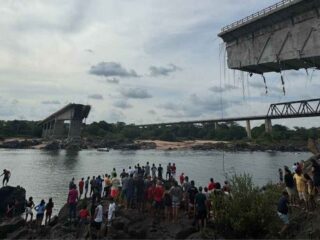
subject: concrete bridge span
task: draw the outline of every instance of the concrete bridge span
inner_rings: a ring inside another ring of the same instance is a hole
[[[320,68],[320,0],[282,0],[282,1],[253,14],[222,28],[218,36],[222,38],[226,45],[228,60],[227,60],[229,68],[248,72],[261,74],[267,72],[280,72],[283,70],[297,70],[303,68]]]
[[[316,98],[318,99],[313,99],[296,101],[275,103],[271,104],[266,115],[252,116],[238,117],[226,118],[222,118],[203,120],[184,121],[176,122],[160,123],[139,125],[137,126],[141,128],[156,127],[169,127],[175,125],[182,125],[199,124],[203,125],[210,124],[214,124],[215,127],[218,127],[218,123],[238,122],[245,121],[246,123],[246,129],[247,135],[251,140],[251,121],[258,120],[265,120],[265,132],[271,134],[272,132],[272,119],[302,118],[305,117],[316,117],[320,116],[320,98]]]
[[[80,139],[81,135],[81,131],[83,120],[88,117],[91,107],[92,106],[79,104],[70,103],[56,112],[52,114],[40,122],[40,125],[42,125],[42,137],[48,139],[60,139],[65,138],[64,132],[65,132],[64,124],[66,120],[70,121],[67,138],[70,141],[75,141]]]

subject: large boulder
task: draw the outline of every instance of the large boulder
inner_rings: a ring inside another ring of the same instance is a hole
[[[20,228],[25,225],[25,221],[23,218],[19,217],[14,217],[16,218],[9,219],[5,221],[0,224],[0,237],[1,239],[6,238],[8,234],[18,230]]]
[[[11,203],[15,203],[15,209],[14,214],[18,215],[24,212],[25,210],[25,205],[26,193],[25,189],[19,186],[15,187],[9,186],[5,186],[0,189],[0,216],[4,216],[6,212],[8,204]]]

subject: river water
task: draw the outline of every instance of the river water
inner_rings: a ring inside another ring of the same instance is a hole
[[[206,185],[211,177],[218,181],[223,182],[226,174],[230,175],[234,173],[248,173],[252,175],[256,184],[260,186],[270,181],[278,182],[278,168],[283,167],[285,165],[292,166],[293,163],[310,157],[311,153],[257,152],[241,152],[203,151],[184,150],[174,151],[149,150],[129,151],[120,151],[112,150],[109,152],[99,152],[95,150],[85,150],[77,152],[63,150],[54,152],[38,150],[10,150],[0,149],[0,169],[9,169],[12,174],[9,184],[13,186],[21,185],[27,190],[27,197],[33,196],[36,204],[43,198],[47,201],[49,197],[53,197],[55,204],[55,214],[63,205],[67,200],[68,184],[72,177],[75,177],[77,183],[81,177],[103,175],[101,174],[110,173],[114,166],[118,173],[130,165],[132,166],[138,163],[143,165],[148,161],[156,164],[157,167],[160,162],[164,168],[170,162],[175,162],[177,167],[177,177],[182,172],[189,176],[189,180],[194,179],[197,186]]]

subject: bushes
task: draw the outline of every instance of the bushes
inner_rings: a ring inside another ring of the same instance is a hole
[[[258,187],[253,184],[251,175],[246,174],[241,175],[235,175],[229,180],[232,187],[232,197],[217,195],[212,196],[214,214],[215,216],[215,228],[217,233],[227,238],[262,238],[274,230],[274,224],[278,221],[276,213],[276,204],[280,195],[280,190],[274,187],[268,186],[265,191],[261,191]]]

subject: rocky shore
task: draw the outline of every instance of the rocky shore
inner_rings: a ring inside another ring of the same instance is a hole
[[[103,151],[108,151],[109,149],[120,150],[145,150],[152,149],[173,151],[171,150],[204,150],[202,151],[211,150],[236,151],[272,151],[295,152],[304,152],[309,150],[305,144],[289,144],[285,143],[263,144],[258,144],[251,142],[225,142],[197,140],[173,142],[156,140],[119,141],[110,141],[103,139],[82,139],[80,143],[75,145],[63,140],[55,140],[49,141],[41,139],[16,139],[9,139],[0,141],[0,148],[13,149],[40,149],[47,150],[70,149],[80,150],[83,149],[97,149]]]
[[[126,210],[120,206],[116,213],[116,216],[104,239],[159,239],[198,239],[203,237],[192,224],[192,219],[187,218],[183,218],[178,223],[174,223],[166,221],[156,221],[149,213],[142,213],[134,209]],[[35,221],[26,223],[20,215],[13,218],[0,220],[0,238],[13,239],[96,239],[96,232],[92,229],[79,227],[77,223],[70,223],[68,220],[68,207],[66,204],[60,211],[58,216],[54,216],[48,226],[42,226],[41,229],[36,229]],[[88,203],[88,207],[90,210],[90,200],[81,200],[77,206],[77,211],[79,211],[82,205]],[[103,199],[103,205],[107,205],[108,201]],[[106,225],[102,227],[102,232],[105,232]]]

